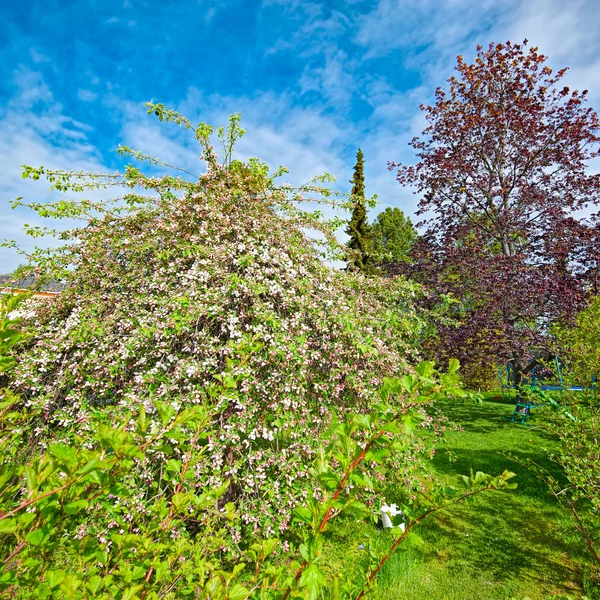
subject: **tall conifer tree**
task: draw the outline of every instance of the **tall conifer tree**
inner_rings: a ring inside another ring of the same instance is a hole
[[[348,270],[354,270],[367,271],[369,266],[369,228],[367,220],[364,179],[364,158],[362,150],[359,148],[356,155],[357,159],[354,169],[353,177],[350,181],[353,185],[351,192],[351,196],[354,203],[351,219],[345,232],[351,237],[346,245],[357,253],[348,261]]]

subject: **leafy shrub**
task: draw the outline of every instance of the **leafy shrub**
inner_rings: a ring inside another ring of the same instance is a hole
[[[385,380],[372,413],[356,415],[331,429],[332,439],[309,470],[310,480],[296,486],[297,494],[311,490],[304,504],[294,509],[294,544],[276,538],[233,541],[235,524],[240,516],[232,503],[221,504],[229,483],[216,488],[197,476],[197,466],[211,459],[207,441],[215,434],[215,406],[195,406],[175,412],[167,402],[154,401],[161,422],[149,421],[143,405],[118,427],[107,425],[103,411],[90,411],[86,427],[67,444],[55,442],[24,460],[5,460],[0,471],[0,593],[10,598],[81,598],[120,599],[193,598],[231,600],[305,598],[362,598],[375,583],[381,567],[421,521],[431,514],[486,490],[510,488],[511,472],[495,478],[479,473],[464,478],[464,489],[453,489],[423,477],[421,490],[414,490],[402,507],[405,529],[397,528],[391,547],[377,553],[374,543],[365,540],[367,550],[360,564],[346,564],[342,573],[330,575],[320,567],[324,538],[343,514],[367,519],[374,514],[361,500],[363,490],[376,490],[389,458],[411,447],[421,415],[416,407],[442,393],[460,393],[454,372],[437,377],[430,362],[421,364],[414,375]],[[20,430],[29,418],[14,397],[0,404],[2,457],[6,459],[19,448]],[[170,446],[178,449],[177,457],[166,461],[162,470],[143,480],[136,465]],[[225,398],[228,392],[226,384],[213,388],[213,398]]]
[[[598,551],[600,524],[600,451],[598,445],[598,436],[600,432],[600,407],[596,380],[600,372],[600,297],[592,300],[587,308],[578,315],[576,327],[557,330],[557,343],[565,360],[562,376],[566,389],[558,395],[546,396],[549,407],[546,414],[551,429],[561,442],[560,450],[552,457],[563,467],[567,482],[560,482],[545,472],[540,472],[559,502],[571,515],[574,526],[583,537],[594,560],[600,568],[600,555]],[[582,388],[579,392],[568,388],[575,386]],[[595,573],[589,581],[599,579]]]
[[[331,238],[331,227],[297,207],[298,191],[276,186],[264,166],[256,161],[219,166],[201,126],[194,131],[204,147],[209,169],[196,182],[170,177],[149,177],[130,166],[121,179],[25,168],[26,176],[45,176],[61,190],[86,189],[118,182],[135,189],[118,205],[61,201],[54,205],[29,205],[43,215],[87,217],[85,226],[60,235],[69,242],[60,250],[38,256],[36,278],[59,277],[67,286],[54,303],[35,304],[24,325],[32,337],[28,349],[19,355],[12,386],[22,397],[31,415],[36,414],[34,443],[45,444],[48,437],[64,441],[90,419],[90,411],[103,408],[113,424],[121,424],[142,405],[150,421],[161,421],[154,400],[168,402],[175,414],[182,407],[207,404],[212,384],[220,380],[229,390],[215,418],[219,430],[207,441],[211,460],[196,469],[197,478],[216,488],[231,479],[226,500],[235,499],[248,528],[268,534],[286,529],[296,502],[294,482],[306,477],[320,437],[334,415],[366,411],[384,377],[409,373],[422,321],[411,303],[419,288],[403,281],[371,279],[336,271],[322,263],[318,246],[306,235],[306,227],[317,227]],[[393,470],[401,480],[409,478],[420,455],[431,448],[424,435],[397,460]],[[158,452],[155,460],[137,463],[138,474],[157,472],[171,456]],[[228,134],[231,140],[239,134],[235,119]]]
[[[466,477],[463,491],[441,486],[417,467],[430,450],[439,426],[426,409],[440,394],[462,394],[454,361],[447,374],[436,373],[431,362],[412,367],[422,322],[411,301],[419,289],[398,279],[381,281],[333,271],[322,263],[317,245],[305,234],[308,227],[319,228],[331,241],[333,231],[315,215],[297,209],[298,191],[275,186],[263,164],[231,161],[231,148],[240,131],[234,118],[223,137],[228,164],[219,166],[208,140],[211,130],[203,123],[194,129],[209,167],[205,175],[191,182],[178,177],[150,177],[129,166],[125,175],[98,176],[25,168],[26,177],[47,176],[57,189],[75,191],[122,184],[130,189],[116,204],[63,201],[50,205],[29,204],[43,216],[85,217],[85,226],[60,234],[67,244],[58,250],[38,251],[28,269],[39,282],[59,278],[66,288],[54,302],[31,302],[21,324],[27,339],[17,354],[11,346],[10,392],[5,390],[0,415],[0,588],[6,596],[20,598],[209,598],[213,599],[360,598],[367,592],[384,562],[420,521],[433,512],[483,490],[509,487],[510,472],[496,478],[479,473]],[[395,476],[406,491],[406,529],[386,552],[366,551],[364,561],[331,580],[319,566],[324,536],[342,514],[373,517],[372,497]],[[157,104],[149,107],[161,117],[192,129],[187,120]]]
[[[26,339],[26,335],[20,330],[21,319],[15,313],[17,308],[29,295],[16,295],[7,293],[0,296],[0,375],[12,369],[16,364],[16,360],[11,354],[12,348]]]

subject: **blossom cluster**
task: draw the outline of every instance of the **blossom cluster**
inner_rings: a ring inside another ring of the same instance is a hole
[[[90,411],[103,411],[112,426],[122,426],[141,405],[158,428],[163,417],[155,408],[154,400],[167,401],[175,414],[184,406],[213,403],[218,388],[217,434],[204,441],[203,458],[193,465],[197,488],[231,482],[228,500],[236,500],[248,528],[268,533],[289,527],[291,510],[307,493],[308,467],[333,418],[368,410],[384,377],[403,375],[417,356],[416,345],[420,324],[412,302],[416,287],[399,279],[373,279],[332,269],[323,263],[305,228],[305,218],[291,210],[287,193],[270,186],[258,189],[255,176],[212,170],[180,195],[164,194],[159,201],[141,203],[124,215],[92,218],[86,227],[73,231],[66,253],[70,262],[66,288],[54,302],[35,305],[25,322],[32,337],[27,351],[20,353],[12,384],[29,409],[41,415],[35,439],[43,447],[49,436],[59,439],[74,430],[84,431]],[[136,480],[150,491],[153,475],[179,454],[176,438],[156,447],[137,467]],[[420,438],[396,462],[398,478],[406,478],[426,443]],[[125,515],[137,510],[138,496],[125,510]]]

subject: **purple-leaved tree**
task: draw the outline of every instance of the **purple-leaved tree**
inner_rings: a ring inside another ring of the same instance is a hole
[[[412,265],[395,265],[391,273],[410,270],[412,276],[460,299],[454,308],[460,327],[441,327],[438,353],[459,356],[473,370],[475,365],[491,367],[499,356],[515,365],[516,383],[541,359],[548,356],[548,327],[557,322],[569,322],[584,305],[588,294],[597,290],[597,252],[594,244],[599,234],[595,218],[576,218],[577,211],[596,205],[600,194],[600,175],[590,173],[590,162],[599,157],[600,125],[596,111],[586,105],[587,92],[572,91],[560,83],[567,69],[554,73],[546,64],[547,58],[525,42],[521,45],[509,42],[478,49],[474,64],[469,64],[459,55],[455,75],[448,80],[449,90],[436,89],[434,105],[421,106],[429,123],[422,136],[411,140],[419,161],[413,165],[390,163],[402,185],[413,186],[420,195],[419,214],[425,215],[426,232],[414,252],[416,260]]]

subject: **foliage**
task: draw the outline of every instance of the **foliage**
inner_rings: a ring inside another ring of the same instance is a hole
[[[187,119],[160,105],[150,105],[150,112],[193,131],[204,150],[208,171],[193,182],[181,176],[150,177],[130,165],[124,175],[82,174],[25,167],[24,176],[48,178],[61,192],[125,186],[126,193],[114,202],[68,201],[30,207],[45,216],[80,217],[85,225],[62,233],[63,248],[34,252],[31,264],[17,275],[33,274],[37,283],[59,278],[66,288],[52,302],[31,301],[21,325],[28,340],[18,353],[8,350],[15,363],[0,409],[0,588],[4,595],[17,598],[208,598],[214,599],[361,598],[374,584],[379,570],[419,522],[434,512],[490,489],[512,488],[510,471],[496,478],[478,471],[463,479],[461,490],[439,484],[418,467],[442,428],[431,414],[431,404],[442,396],[463,396],[454,360],[446,373],[436,372],[432,363],[410,364],[417,359],[416,341],[424,325],[411,303],[419,287],[399,281],[371,281],[360,275],[331,271],[304,230],[319,227],[334,248],[334,226],[294,206],[304,196],[287,186],[277,188],[265,165],[254,159],[244,164],[231,158],[233,143],[242,133],[236,116],[220,134],[227,163],[220,165],[210,143],[211,128],[205,124],[194,127]],[[365,552],[365,561],[332,578],[319,567],[324,538],[342,515],[372,519],[375,495],[395,481],[406,493],[401,507],[407,524],[386,550]],[[121,153],[164,166],[162,161],[123,147]]]
[[[466,348],[462,355],[468,356],[468,362],[461,369],[461,376],[466,388],[472,390],[489,391],[497,389],[498,383],[498,359],[488,342],[488,338],[498,335],[483,328],[477,329],[474,323],[461,324],[459,332],[453,331],[454,335],[461,334],[460,341]],[[423,351],[425,355],[433,357],[442,364],[450,359],[456,352],[452,346],[445,345],[448,333],[457,327],[457,320],[448,319],[444,321],[436,319],[436,330],[443,333],[440,337],[432,335],[425,341]]]
[[[596,223],[574,219],[572,212],[599,201],[600,177],[585,170],[590,160],[598,156],[599,124],[597,113],[585,105],[587,91],[580,93],[560,85],[566,69],[553,73],[537,49],[509,42],[478,49],[475,63],[468,65],[460,55],[456,68],[459,75],[449,78],[449,92],[437,88],[435,105],[421,107],[429,121],[423,137],[411,141],[420,161],[415,166],[395,165],[399,183],[414,186],[422,196],[419,213],[428,215],[426,235],[417,252],[416,264],[409,269],[399,264],[399,270],[433,284],[436,290],[454,294],[461,301],[454,307],[462,327],[441,330],[442,346],[451,348],[464,364],[470,361],[468,341],[481,331],[494,332],[485,339],[488,356],[522,359],[530,347],[544,344],[549,323],[571,321],[584,304],[586,291],[594,282],[598,263],[593,242],[597,229]]]
[[[298,503],[294,483],[306,476],[318,440],[335,414],[368,410],[372,396],[384,378],[408,372],[423,322],[411,305],[419,287],[398,281],[373,281],[327,268],[304,230],[316,226],[329,235],[333,227],[296,208],[299,192],[276,186],[261,163],[232,161],[228,168],[210,163],[207,173],[192,183],[180,177],[150,177],[130,166],[123,177],[111,176],[109,184],[120,181],[131,189],[120,203],[105,205],[63,201],[54,205],[30,205],[44,215],[86,217],[85,225],[60,235],[69,241],[63,248],[35,256],[38,262],[31,267],[40,283],[46,278],[62,279],[67,287],[52,304],[35,305],[25,324],[31,338],[28,350],[20,355],[12,385],[39,417],[40,443],[48,436],[66,436],[98,408],[105,407],[117,421],[142,405],[151,421],[160,420],[154,400],[168,400],[174,410],[207,402],[207,391],[235,365],[227,380],[228,400],[215,417],[221,428],[210,440],[211,459],[202,468],[208,485],[219,487],[230,478],[227,500],[235,499],[245,527],[268,535],[288,529],[293,507]],[[24,169],[27,176],[44,175],[64,188],[102,185],[107,178]],[[427,456],[430,442],[424,435],[396,463],[397,478],[408,478],[420,456]],[[207,154],[217,160],[206,140],[201,136]],[[152,466],[139,462],[140,474]]]
[[[370,259],[370,230],[368,225],[365,194],[364,173],[364,158],[362,150],[359,148],[356,155],[357,161],[355,165],[353,177],[350,181],[353,185],[351,192],[351,199],[353,204],[352,213],[346,232],[350,237],[347,244],[348,248],[354,251],[351,255],[348,265],[349,271],[368,271]]]
[[[297,544],[291,547],[275,537],[261,541],[235,540],[234,525],[239,516],[232,503],[222,503],[230,482],[211,486],[199,467],[211,460],[210,444],[218,429],[214,417],[229,399],[231,374],[212,386],[206,403],[177,410],[167,401],[153,400],[159,419],[152,420],[142,404],[126,415],[93,409],[65,441],[49,441],[40,452],[36,443],[35,416],[19,398],[6,393],[0,407],[0,593],[11,598],[168,598],[255,599],[317,598],[326,590],[331,598],[362,598],[389,557],[420,521],[440,509],[487,490],[510,488],[511,472],[496,478],[480,473],[465,477],[463,491],[431,483],[426,491],[415,491],[403,508],[407,527],[382,554],[371,549],[358,572],[349,568],[342,579],[329,581],[318,566],[326,530],[344,514],[366,517],[372,512],[361,500],[361,490],[376,488],[386,470],[380,470],[393,454],[408,449],[422,415],[414,408],[440,394],[462,394],[456,374],[457,363],[451,364],[448,374],[437,376],[431,363],[421,363],[413,375],[384,381],[374,412],[358,415],[332,428],[332,440],[309,471],[312,481],[296,484],[297,495],[308,499],[294,510]],[[137,468],[160,460],[164,455],[160,470]]]
[[[379,256],[382,262],[406,262],[410,261],[410,253],[413,245],[417,237],[417,233],[412,224],[410,218],[406,217],[400,209],[387,207],[383,212],[378,214],[370,229],[372,241],[372,250],[375,255]]]
[[[577,316],[576,327],[562,328],[557,331],[557,346],[566,353],[567,367],[567,375],[570,383],[587,388],[591,387],[600,372],[600,349],[598,345],[598,341],[600,334],[600,297],[596,296],[590,300],[589,305]]]
[[[16,365],[16,359],[10,353],[11,349],[18,344],[26,340],[26,335],[18,329],[22,319],[15,314],[17,308],[28,296],[25,294],[17,295],[6,293],[0,296],[0,374],[5,373]]]
[[[598,344],[600,333],[600,298],[595,297],[584,311],[578,315],[576,327],[557,330],[557,342],[565,359],[563,379],[567,388],[558,396],[544,396],[548,405],[547,416],[551,431],[557,436],[561,443],[559,451],[552,454],[554,460],[563,467],[567,481],[567,485],[545,472],[540,472],[563,507],[571,514],[574,526],[583,537],[593,558],[600,568],[600,452],[598,446],[598,437],[600,433],[600,407],[597,388],[595,382],[600,372],[600,348]],[[567,389],[572,386],[583,388],[579,391]]]

